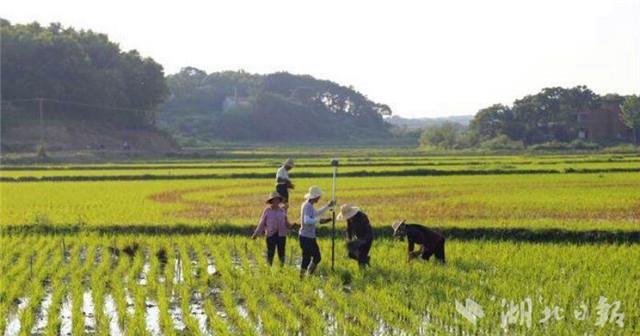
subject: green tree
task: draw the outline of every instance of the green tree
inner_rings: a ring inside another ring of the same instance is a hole
[[[621,114],[624,124],[633,130],[634,139],[634,143],[637,145],[639,141],[640,134],[640,99],[637,95],[632,95],[626,97],[621,107]]]
[[[390,136],[389,129],[382,116],[392,114],[389,106],[372,101],[356,90],[327,80],[320,80],[308,75],[298,75],[282,72],[264,75],[252,74],[242,71],[234,72],[230,71],[207,74],[203,71],[190,67],[166,78],[172,96],[163,106],[159,119],[161,125],[180,133],[185,129],[191,128],[189,136],[195,136],[204,141],[210,141],[214,139],[235,140],[303,141],[359,139]],[[230,102],[241,108],[229,108]],[[191,130],[195,128],[201,130],[194,135]]]
[[[425,128],[420,137],[420,144],[424,146],[428,146],[445,149],[454,149],[460,147],[460,141],[464,133],[464,127],[458,123],[450,122],[446,122],[440,125]]]
[[[104,34],[64,27],[56,22],[44,27],[37,23],[12,25],[8,20],[0,20],[0,39],[2,79],[1,94],[4,99],[9,101],[17,99],[43,98],[84,103],[85,106],[71,105],[63,105],[47,106],[48,111],[56,112],[56,116],[74,118],[108,120],[134,126],[146,126],[154,121],[155,115],[144,112],[135,112],[135,110],[154,110],[166,97],[168,92],[162,66],[150,58],[143,58],[136,51],[124,52]],[[89,108],[85,105],[109,106],[128,108],[124,110]]]
[[[499,135],[517,133],[517,128],[513,114],[513,112],[510,107],[500,104],[496,104],[487,108],[481,109],[470,123],[470,131],[479,138],[480,141],[493,138]]]
[[[569,142],[576,139],[579,127],[578,120],[578,114],[583,111],[601,107],[600,97],[585,86],[578,86],[571,88],[552,87],[542,89],[538,94],[528,95],[515,101],[511,107],[500,104],[494,105],[479,111],[471,122],[470,129],[480,142],[503,135],[513,140],[520,141],[527,145],[552,141]]]
[[[566,142],[576,139],[578,131],[578,113],[588,109],[597,108],[599,104],[599,97],[585,86],[578,86],[567,89],[559,87],[545,88],[535,95],[529,95],[515,101],[512,108],[515,119],[520,124],[522,128],[515,140],[521,140],[526,144],[532,144],[553,141],[561,141]]]

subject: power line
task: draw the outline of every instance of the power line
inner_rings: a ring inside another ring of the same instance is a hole
[[[4,100],[1,102],[13,103],[35,101],[43,101],[56,103],[61,104],[71,105],[101,109],[105,109],[122,111],[137,112],[155,112],[155,110],[147,110],[143,109],[131,108],[112,106],[93,104],[86,103],[82,102],[62,100],[49,98],[25,98],[23,99],[18,99]]]
[[[14,99],[8,100],[4,99],[3,98],[2,103],[6,102],[10,103],[19,102],[38,101],[40,99],[38,98],[27,98],[23,99]]]

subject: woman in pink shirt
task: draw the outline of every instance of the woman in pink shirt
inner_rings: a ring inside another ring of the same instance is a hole
[[[251,238],[255,239],[258,235],[265,234],[267,247],[267,262],[271,265],[273,261],[275,252],[277,247],[278,256],[282,265],[284,265],[285,259],[285,253],[286,237],[288,230],[296,225],[289,222],[287,216],[286,212],[280,205],[282,201],[282,196],[276,192],[272,192],[266,202],[269,205],[264,209],[257,227],[254,232]]]

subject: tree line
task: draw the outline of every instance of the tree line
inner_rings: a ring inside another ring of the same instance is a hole
[[[28,24],[11,24],[8,20],[0,19],[2,84],[1,93],[3,100],[10,103],[4,106],[3,111],[14,111],[19,114],[26,106],[17,102],[35,97],[50,99],[47,110],[50,116],[63,116],[85,120],[117,121],[130,126],[147,126],[154,123],[155,117],[153,110],[167,97],[168,91],[162,66],[150,58],[141,56],[136,50],[124,51],[104,34],[97,33],[90,30],[78,30],[55,23],[45,27],[35,22]],[[50,103],[55,100],[61,102],[74,102],[82,104]],[[109,109],[116,106],[120,109]]]
[[[213,139],[253,141],[251,140],[286,141],[292,140],[309,141],[340,139],[358,139],[370,137],[383,137],[388,134],[388,126],[383,119],[383,115],[391,115],[391,109],[386,105],[374,102],[356,90],[327,80],[320,80],[308,75],[296,75],[284,72],[261,75],[238,71],[215,72],[210,74],[192,67],[186,67],[178,73],[167,77],[171,96],[163,106],[159,116],[160,125],[169,129],[180,137],[205,141]]]
[[[625,142],[638,141],[640,126],[640,102],[637,95],[623,96],[616,94],[598,95],[585,86],[577,86],[572,88],[552,87],[543,89],[538,93],[515,100],[512,105],[496,104],[480,110],[473,118],[468,128],[456,123],[449,122],[438,126],[426,128],[420,138],[420,144],[445,149],[460,149],[476,147],[483,147],[487,149],[520,149],[535,145],[554,143],[581,145],[580,134],[583,129],[579,114],[600,109],[607,109],[620,112],[611,118],[617,118],[633,132],[630,137],[604,139],[608,142]]]
[[[48,119],[59,118],[116,122],[128,127],[160,125],[180,139],[207,142],[212,140],[247,141],[331,140],[382,137],[387,136],[389,127],[381,116],[391,114],[391,109],[386,105],[374,102],[353,88],[303,75],[294,75],[285,72],[263,75],[229,71],[208,74],[196,68],[188,67],[178,73],[165,77],[162,66],[149,57],[143,57],[136,50],[124,51],[106,35],[87,30],[78,30],[55,23],[45,27],[37,23],[15,24],[0,18],[3,115],[5,121],[15,120],[28,121],[37,117],[37,102],[25,103],[24,99],[43,98]]]
[[[284,72],[263,75],[237,71],[207,73],[197,68],[187,67],[177,73],[165,77],[162,66],[149,57],[143,57],[136,50],[124,51],[106,35],[87,30],[78,30],[55,23],[45,27],[37,23],[15,24],[0,18],[2,83],[1,88],[3,121],[12,120],[6,116],[26,117],[35,107],[19,103],[22,99],[47,98],[47,114],[79,119],[116,122],[130,127],[159,125],[184,143],[208,143],[212,141],[293,141],[304,142],[329,141],[337,142],[366,139],[382,140],[406,136],[417,139],[414,130],[408,136],[398,132],[382,118],[392,113],[389,106],[374,101],[353,88],[307,75],[296,75]],[[424,145],[448,149],[480,147],[491,149],[516,149],[551,142],[569,143],[578,140],[581,129],[578,116],[581,112],[605,108],[620,109],[620,119],[635,133],[629,139],[640,139],[640,99],[636,96],[598,95],[584,85],[571,88],[552,87],[516,100],[512,105],[496,104],[478,111],[468,128],[455,123],[429,127],[421,133],[420,142]],[[74,102],[82,104],[65,104],[59,102]]]

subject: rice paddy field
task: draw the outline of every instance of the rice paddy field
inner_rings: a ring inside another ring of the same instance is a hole
[[[265,196],[272,191],[280,157],[100,164],[59,164],[0,167],[0,330],[6,335],[518,335],[640,335],[640,155],[468,156],[371,156],[355,153],[341,157],[337,183],[337,202],[355,204],[367,213],[376,231],[369,268],[362,270],[345,255],[344,239],[345,223],[337,222],[335,270],[331,270],[331,225],[320,227],[319,239],[323,260],[315,276],[299,278],[300,249],[295,231],[288,236],[285,265],[267,266],[264,239],[249,239],[263,208]],[[446,236],[447,265],[418,261],[407,262],[406,242],[392,240],[390,224],[399,218],[437,229]],[[290,220],[298,222],[302,197],[309,186],[316,185],[329,192],[332,186],[329,158],[297,154],[296,166],[290,173],[296,187],[291,194]]]

